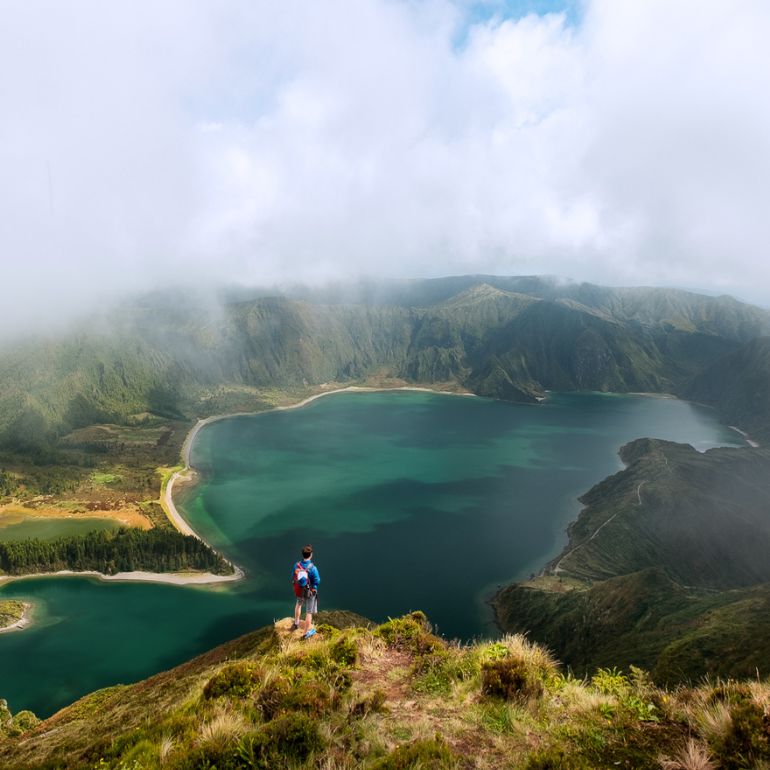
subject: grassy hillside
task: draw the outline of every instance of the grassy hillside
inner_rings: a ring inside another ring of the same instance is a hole
[[[770,337],[765,336],[750,341],[737,350],[726,353],[707,365],[682,388],[682,395],[687,398],[712,405],[718,408],[724,420],[745,430],[761,442],[770,441]]]
[[[45,768],[156,768],[229,770],[235,768],[369,768],[373,770],[464,768],[580,769],[649,768],[690,769],[762,767],[770,758],[770,740],[766,715],[770,686],[766,681],[722,682],[668,691],[655,687],[642,670],[600,670],[584,681],[565,674],[544,649],[515,636],[461,648],[433,636],[421,612],[372,628],[362,619],[330,612],[313,640],[303,643],[281,623],[237,639],[172,670],[133,685],[120,685],[92,693],[39,724],[29,712],[0,714],[0,763],[7,770]]]
[[[484,395],[517,400],[532,400],[547,389],[676,391],[711,362],[770,330],[770,315],[732,300],[657,289],[609,289],[587,284],[560,284],[540,278],[471,277],[409,283],[382,289],[388,304],[370,290],[361,302],[320,302],[318,298],[260,297],[216,305],[197,298],[159,295],[117,308],[58,338],[28,340],[0,350],[0,447],[36,454],[49,450],[72,431],[94,424],[135,424],[144,415],[184,422],[238,405],[252,410],[264,404],[271,391],[307,391],[328,382],[350,383],[372,378],[390,378],[422,384],[454,384]]]
[[[770,519],[767,514],[770,499],[770,451],[763,449],[714,449],[702,454],[688,446],[643,438],[624,447],[620,454],[629,467],[593,487],[581,500],[586,506],[569,530],[569,544],[541,575],[528,583],[506,587],[493,600],[500,625],[508,631],[529,631],[535,640],[546,641],[564,661],[580,672],[595,666],[637,664],[650,669],[659,681],[677,681],[706,674],[747,676],[756,671],[770,675],[770,628],[767,611],[770,606]]]

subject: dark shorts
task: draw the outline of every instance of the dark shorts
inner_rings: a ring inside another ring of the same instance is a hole
[[[317,592],[314,592],[301,597],[296,597],[296,603],[304,606],[305,612],[313,614],[318,611],[317,596]]]

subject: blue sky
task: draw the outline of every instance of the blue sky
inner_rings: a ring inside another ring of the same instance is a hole
[[[490,0],[486,2],[477,2],[472,4],[470,17],[472,21],[484,20],[493,17],[517,19],[530,14],[544,15],[551,13],[564,13],[570,24],[575,24],[579,21],[582,3],[577,0]]]

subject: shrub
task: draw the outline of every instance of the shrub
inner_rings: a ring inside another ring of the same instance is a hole
[[[770,720],[761,707],[752,700],[741,700],[729,708],[730,719],[722,736],[717,738],[711,746],[719,767],[731,770],[754,765],[761,761],[770,759]]]
[[[264,726],[260,732],[263,748],[263,755],[270,753],[277,754],[281,757],[295,761],[305,761],[311,754],[324,749],[324,742],[319,732],[317,722],[304,714],[288,714],[273,721]]]
[[[14,715],[10,723],[5,726],[5,730],[8,736],[13,737],[21,735],[39,724],[41,720],[37,718],[35,714],[28,710],[23,710]]]
[[[317,717],[328,711],[332,705],[332,699],[329,686],[318,681],[298,684],[291,690],[287,694],[280,706],[280,710],[290,713],[301,712]]]
[[[517,700],[524,700],[542,695],[543,691],[542,681],[534,675],[524,661],[514,656],[509,656],[501,659],[484,662],[482,666],[482,691],[484,695],[500,698],[508,701]]]
[[[391,647],[421,655],[432,653],[446,646],[445,642],[431,633],[431,626],[422,612],[415,612],[400,618],[392,619],[376,628],[374,632],[376,636],[380,637]]]
[[[256,700],[257,707],[266,721],[272,720],[278,715],[283,708],[285,702],[292,690],[292,684],[285,679],[280,677],[276,677],[264,685],[258,694]]]
[[[629,679],[614,667],[612,669],[600,668],[592,678],[591,683],[598,691],[604,694],[609,695],[621,696],[626,694],[629,690]]]
[[[414,689],[420,692],[441,693],[449,693],[453,682],[468,680],[478,672],[478,665],[475,657],[467,654],[461,649],[450,647],[420,657],[413,666],[412,673],[415,678],[413,683]]]
[[[40,721],[33,712],[26,710],[19,712],[13,716],[5,700],[0,699],[0,738],[4,736],[14,737],[18,736],[37,725]]]
[[[239,770],[250,767],[239,759],[236,746],[226,746],[214,744],[208,744],[179,755],[175,755],[169,766],[175,770]]]
[[[753,696],[750,687],[744,683],[740,683],[730,680],[724,682],[720,682],[712,688],[707,698],[707,703],[720,703],[733,704],[748,700],[752,700]]]
[[[316,626],[317,634],[325,639],[332,640],[338,637],[341,633],[340,629],[326,623],[320,623]]]
[[[389,754],[371,765],[372,770],[410,770],[415,767],[421,770],[451,770],[460,766],[459,759],[439,736],[433,739],[417,741],[407,745],[399,746]]]
[[[358,649],[354,641],[347,636],[343,636],[330,645],[329,654],[332,661],[345,666],[351,666],[355,665],[358,659]]]
[[[203,692],[204,698],[209,699],[225,696],[243,698],[250,695],[260,681],[260,671],[253,663],[239,662],[225,667],[212,677],[205,686]]]
[[[561,747],[551,747],[549,748],[540,750],[529,755],[527,762],[524,766],[523,770],[591,770],[591,765],[588,764],[585,759],[571,751],[568,751]]]
[[[354,718],[363,718],[367,716],[371,713],[382,713],[388,710],[385,705],[386,699],[386,694],[380,689],[376,689],[372,694],[353,704],[350,708],[350,715]]]

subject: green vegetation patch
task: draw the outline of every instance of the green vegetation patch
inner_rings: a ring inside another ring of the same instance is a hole
[[[93,472],[91,475],[91,480],[94,484],[101,485],[108,485],[117,483],[122,481],[122,476],[114,473],[106,472]]]
[[[33,712],[26,710],[21,711],[14,715],[12,715],[6,700],[0,699],[0,739],[17,737],[22,735],[35,727],[40,721]]]
[[[413,743],[397,747],[387,756],[375,762],[370,766],[372,770],[434,770],[454,770],[461,767],[460,757],[451,750],[438,734],[434,739],[417,741]]]
[[[0,602],[0,628],[4,628],[13,625],[22,619],[25,611],[25,605],[22,601],[16,600],[4,600]]]
[[[211,678],[206,684],[203,691],[204,698],[209,699],[225,696],[243,698],[249,695],[256,687],[260,681],[261,673],[259,669],[254,663],[246,662],[238,662],[225,667]]]
[[[541,696],[544,688],[542,682],[535,676],[524,660],[511,656],[497,660],[485,662],[482,667],[482,691],[486,696],[500,698],[507,701],[524,700]]]
[[[424,613],[418,611],[400,618],[392,619],[376,628],[374,633],[381,638],[390,646],[396,649],[421,654],[429,653],[442,649],[445,645],[444,641],[432,634],[432,628]]]
[[[51,572],[68,569],[82,571],[93,570],[107,574],[129,571],[169,572],[187,570],[201,570],[230,575],[234,569],[222,557],[196,537],[185,535],[171,529],[151,529],[146,531],[133,528],[119,528],[115,530],[91,532],[81,536],[67,536],[48,541],[34,539],[0,543],[0,571],[10,575]]]

